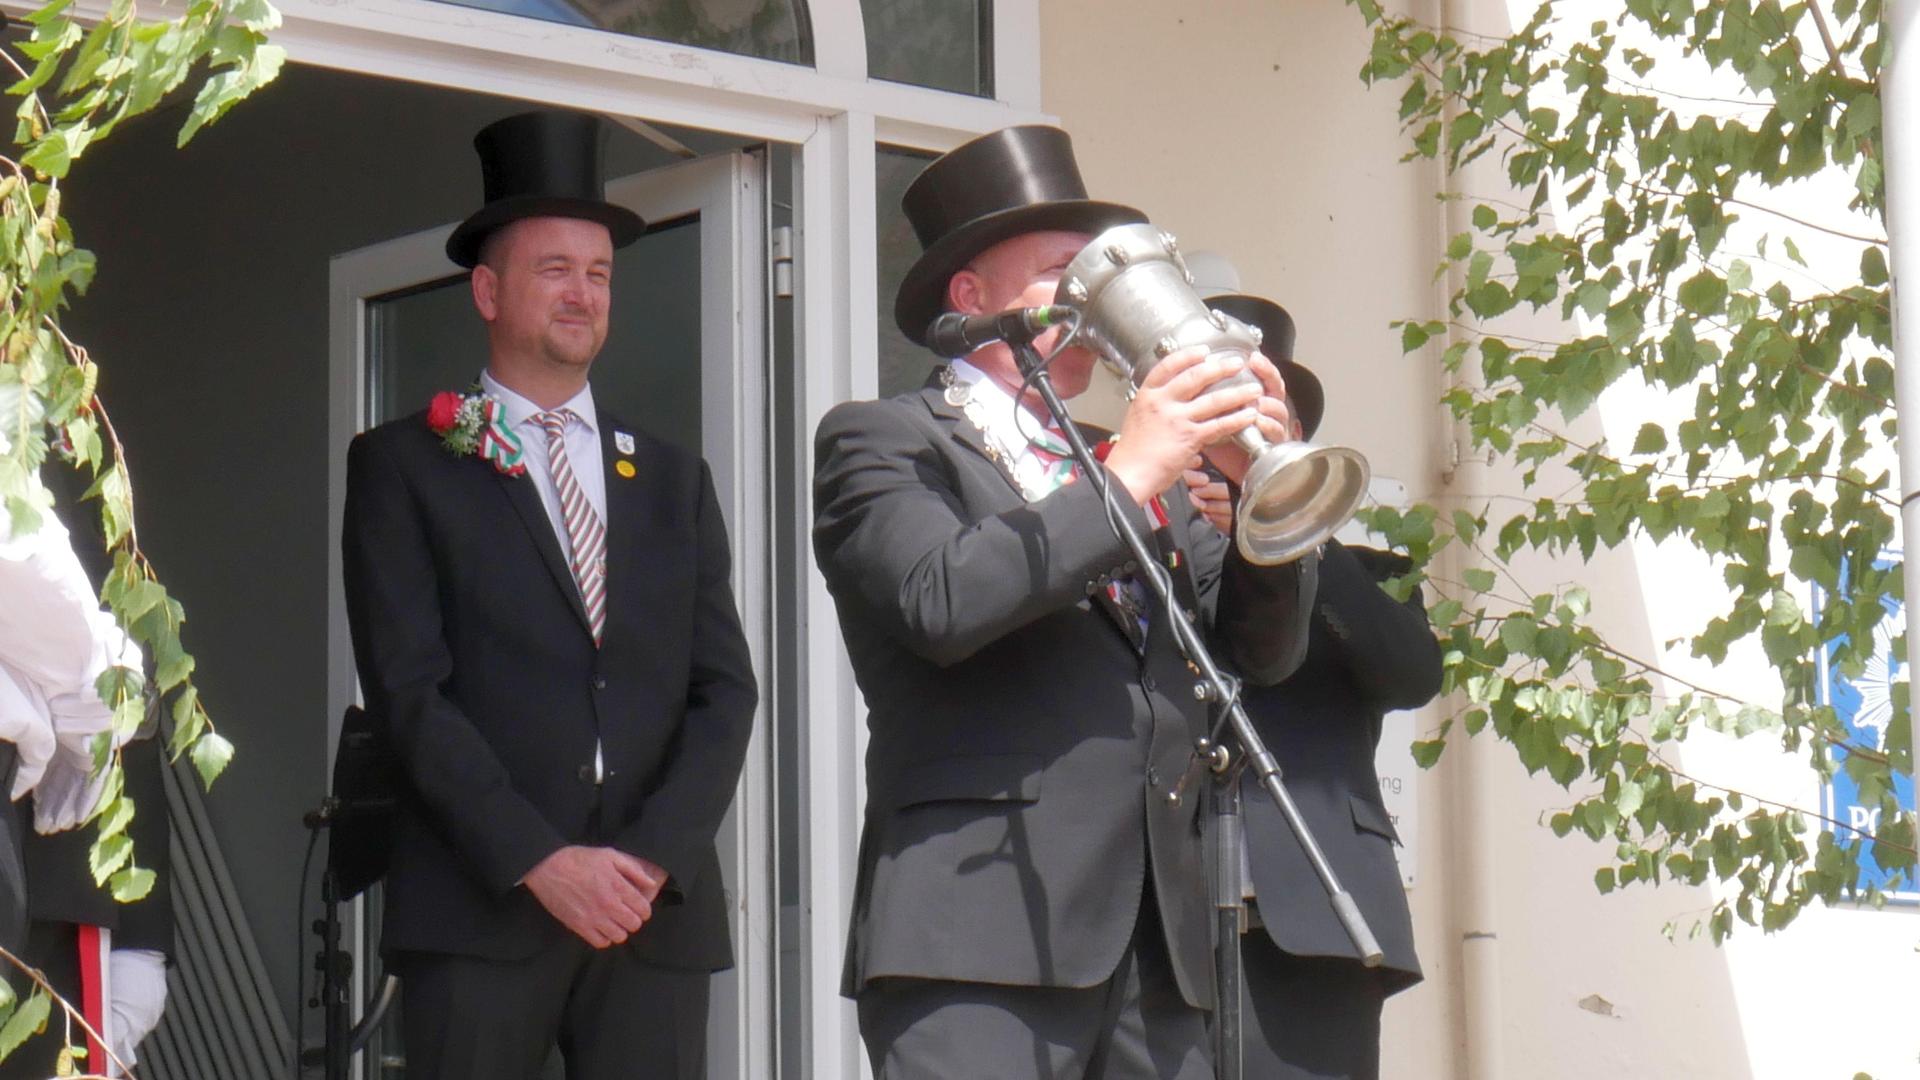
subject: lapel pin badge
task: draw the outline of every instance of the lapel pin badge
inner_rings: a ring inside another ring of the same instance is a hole
[[[617,451],[625,455],[632,455],[635,451],[635,440],[633,435],[628,432],[615,430],[614,440]]]
[[[622,478],[631,479],[636,475],[636,469],[634,465],[630,460],[622,459],[615,462],[615,470]]]

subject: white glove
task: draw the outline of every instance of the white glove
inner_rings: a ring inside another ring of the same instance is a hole
[[[44,836],[73,828],[84,822],[93,811],[105,786],[105,774],[93,776],[91,757],[81,758],[63,745],[53,756],[32,793],[34,829]]]
[[[136,1051],[139,1044],[157,1025],[162,1017],[168,993],[165,955],[159,951],[115,948],[109,952],[109,985],[111,989],[111,1048],[114,1055],[130,1066],[136,1064]]]

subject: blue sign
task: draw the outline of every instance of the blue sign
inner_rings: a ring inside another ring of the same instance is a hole
[[[1890,597],[1881,598],[1888,614],[1875,629],[1872,654],[1859,678],[1849,679],[1834,666],[1834,654],[1845,637],[1824,645],[1818,657],[1819,701],[1832,706],[1848,733],[1851,744],[1878,750],[1884,750],[1887,730],[1892,719],[1894,686],[1910,681],[1906,657],[1895,652],[1893,640],[1905,623],[1904,605]],[[1823,808],[1827,817],[1842,824],[1828,824],[1837,841],[1850,842],[1877,831],[1881,811],[1878,803],[1864,805],[1857,785],[1842,769],[1848,750],[1837,745],[1829,750],[1837,766],[1831,781],[1825,785]],[[1883,869],[1873,860],[1870,844],[1861,854],[1859,888],[1877,884],[1890,899],[1920,902],[1920,893],[1910,885],[1898,891],[1892,887],[1901,880],[1900,872]],[[1897,771],[1892,778],[1899,806],[1910,813],[1916,806],[1912,775]],[[1898,565],[1899,551],[1884,551],[1874,566],[1885,569]],[[1814,588],[1814,609],[1817,613],[1822,603],[1821,590]]]

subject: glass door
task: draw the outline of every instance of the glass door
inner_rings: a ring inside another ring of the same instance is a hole
[[[609,182],[608,198],[631,208],[649,222],[645,236],[616,255],[608,339],[591,375],[597,405],[708,460],[734,547],[734,587],[765,702],[770,697],[766,368],[765,156],[758,151],[695,159]],[[464,388],[477,378],[487,359],[484,326],[474,312],[465,276],[442,253],[452,223],[338,256],[331,267],[335,460],[344,460],[345,444],[354,432],[418,410],[439,390]],[[714,1077],[757,1077],[771,1074],[774,959],[772,844],[772,772],[765,724],[757,717],[755,737],[718,845],[733,923],[736,966],[713,982],[708,1058]],[[357,695],[340,597],[336,555],[330,662],[333,723]],[[358,903],[355,968],[365,1002],[367,977],[377,971],[377,888]],[[356,1074],[366,1080],[397,1080],[404,1075],[404,1051],[377,1038],[356,1062]],[[335,535],[342,499],[333,498]]]

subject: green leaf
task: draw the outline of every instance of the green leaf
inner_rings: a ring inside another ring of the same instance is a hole
[[[109,884],[111,894],[118,903],[130,903],[143,899],[150,893],[157,879],[157,873],[150,869],[134,866],[129,866],[114,874]]]
[[[115,798],[101,809],[101,815],[98,827],[98,834],[103,837],[125,832],[135,816],[135,804],[132,798],[122,794]]]
[[[1647,455],[1660,453],[1668,448],[1668,440],[1665,430],[1656,423],[1646,423],[1641,426],[1631,450],[1633,455]]]
[[[30,147],[20,160],[20,165],[34,169],[46,176],[58,179],[66,177],[73,155],[65,130],[55,129]]]
[[[1602,867],[1594,873],[1594,883],[1598,891],[1604,895],[1612,892],[1616,887],[1616,875],[1613,867]]]
[[[1637,781],[1622,781],[1619,793],[1615,801],[1615,807],[1622,817],[1630,817],[1637,813],[1644,804],[1645,794],[1644,788]]]
[[[1724,309],[1727,292],[1727,283],[1711,270],[1702,270],[1679,287],[1678,298],[1681,304],[1689,310],[1700,315],[1716,315]]]
[[[200,775],[204,786],[209,789],[230,761],[234,752],[232,744],[217,732],[207,732],[194,743],[190,755],[193,763]]]
[[[176,759],[198,738],[205,725],[205,716],[198,703],[197,687],[188,684],[176,697],[172,711],[174,730],[169,743],[169,755]]]
[[[1417,741],[1412,744],[1411,751],[1413,759],[1418,767],[1425,769],[1431,768],[1438,762],[1445,747],[1445,740],[1440,739],[1425,741]]]
[[[1573,293],[1574,304],[1582,313],[1591,318],[1600,316],[1607,309],[1611,300],[1611,291],[1602,283],[1595,281],[1588,281],[1580,285]]]
[[[226,14],[229,21],[255,31],[265,31],[277,28],[281,22],[280,13],[266,0],[231,0]]]
[[[51,999],[44,990],[35,989],[25,1002],[12,1012],[0,1028],[0,1060],[8,1057],[29,1038],[45,1031],[51,1007]]]
[[[285,59],[284,50],[276,46],[261,45],[256,49],[250,62],[236,70],[230,70],[209,78],[202,87],[176,140],[176,146],[185,146],[202,127],[217,120],[241,100],[276,77]]]
[[[110,876],[128,862],[133,852],[133,841],[124,833],[115,835],[99,837],[89,850],[89,867],[96,884],[105,884]]]
[[[1468,588],[1476,592],[1483,593],[1489,592],[1496,586],[1497,580],[1496,576],[1492,571],[1476,567],[1469,567],[1462,572],[1462,579]]]
[[[1880,247],[1870,245],[1863,250],[1860,261],[1860,271],[1862,284],[1872,287],[1884,286],[1889,280],[1888,269],[1884,253]]]
[[[138,700],[143,693],[144,681],[139,672],[126,666],[116,665],[102,672],[95,682],[95,690],[100,700],[110,708],[116,709],[125,703]]]
[[[1499,639],[1512,653],[1531,654],[1534,650],[1537,634],[1537,626],[1533,619],[1518,615],[1509,617],[1500,624]]]
[[[1881,105],[1877,94],[1871,90],[1866,90],[1854,97],[1846,109],[1845,124],[1848,137],[1855,139],[1866,137],[1879,129],[1881,121]]]

